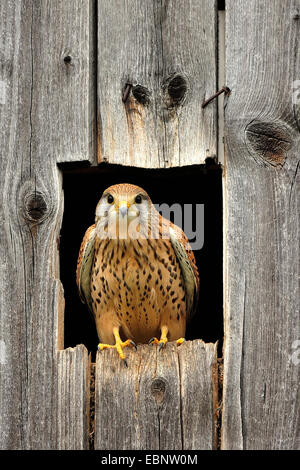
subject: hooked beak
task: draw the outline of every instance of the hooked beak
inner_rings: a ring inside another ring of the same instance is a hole
[[[129,203],[126,201],[121,201],[119,205],[119,212],[121,215],[123,219],[128,213],[128,211]]]

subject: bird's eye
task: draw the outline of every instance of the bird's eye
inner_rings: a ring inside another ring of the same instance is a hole
[[[107,197],[107,201],[110,205],[111,204],[114,202],[114,198],[110,193]]]
[[[141,204],[142,200],[142,199],[141,195],[137,195],[135,199],[135,203],[140,204]]]

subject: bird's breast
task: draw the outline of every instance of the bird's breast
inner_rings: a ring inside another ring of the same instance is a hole
[[[92,303],[97,310],[113,310],[117,314],[121,325],[127,336],[131,337],[138,342],[144,342],[157,334],[161,321],[162,315],[172,315],[179,319],[185,316],[185,292],[179,265],[171,245],[159,240],[136,240],[130,243],[120,240],[107,241],[103,240],[96,244],[95,255],[92,277],[92,295],[96,300]],[[100,291],[100,295],[97,300],[97,291]]]

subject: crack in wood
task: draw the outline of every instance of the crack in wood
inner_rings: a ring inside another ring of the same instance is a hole
[[[90,397],[89,414],[88,418],[89,428],[89,450],[94,450],[95,427],[95,372],[96,364],[91,362],[90,363],[89,385]]]
[[[180,364],[180,360],[178,352],[178,349],[177,351],[178,370],[179,372],[179,383],[180,403],[180,422],[181,442],[181,448],[183,449],[185,448],[184,443],[184,436],[183,417],[183,410],[182,395],[183,391],[182,384],[182,377]]]
[[[216,394],[215,415],[215,448],[220,451],[221,447],[221,439],[222,419],[222,409],[223,401],[222,403],[223,387],[223,371],[224,367],[223,362],[223,358],[218,358],[217,363],[217,385],[216,383],[217,390]]]
[[[213,363],[217,372],[216,354],[217,348],[216,344],[206,344],[199,340],[189,341],[178,347],[173,343],[167,344],[165,350],[158,352],[156,348],[140,344],[137,351],[126,350],[129,368],[124,368],[114,351],[108,350],[97,356],[96,367],[97,371],[95,402],[96,415],[95,426],[95,449],[151,449],[155,450],[172,449],[215,449],[215,406],[211,392],[217,388],[217,384],[212,375]],[[113,374],[111,367],[116,368]]]
[[[31,176],[32,167],[31,169],[32,163],[32,147],[33,127],[32,120],[33,98],[33,82],[34,78],[33,51],[33,32],[34,16],[33,12],[34,6],[34,2],[32,2],[31,17],[30,41],[31,65],[31,74],[30,95],[30,99],[29,120],[30,129],[29,150],[29,173]]]

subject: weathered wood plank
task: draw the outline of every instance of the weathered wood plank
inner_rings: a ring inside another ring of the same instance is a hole
[[[300,107],[293,99],[293,81],[300,78],[300,58],[298,41],[300,0],[285,2],[278,0],[253,0],[246,2],[239,0],[227,0],[227,30],[226,83],[232,91],[225,112],[226,155],[224,232],[225,236],[225,329],[222,449],[291,449],[299,447],[299,366],[293,358],[295,343],[299,338],[299,129]]]
[[[33,88],[33,98],[42,101],[43,105],[34,110],[41,121],[47,125],[47,153],[53,153],[58,162],[64,162],[87,161],[95,164],[96,156],[96,79],[95,70],[96,66],[95,35],[95,0],[68,0],[64,1],[56,0],[45,0],[35,4],[33,21],[40,22],[37,29],[33,30],[32,47],[35,55],[32,66],[34,75]],[[34,97],[37,92],[42,96]]]
[[[201,103],[216,91],[216,30],[217,8],[215,0],[190,0],[179,2],[175,0],[158,2],[146,0],[115,0],[114,2],[98,0],[98,161],[153,168],[179,166],[203,163],[207,157],[216,156],[216,101],[202,110]],[[127,82],[133,85],[125,104],[121,101]]]
[[[206,344],[198,339],[178,347],[172,343],[168,344],[165,350],[159,352],[155,346],[139,345],[138,352],[127,350],[128,368],[124,367],[115,350],[107,350],[97,355],[95,393],[95,449],[152,449],[156,450],[171,449],[212,449],[214,445],[214,406],[213,393],[217,386],[213,373],[217,361],[215,344]]]
[[[57,349],[62,346],[62,289],[59,277],[58,241],[63,209],[62,177],[56,166],[56,160],[86,160],[90,160],[91,132],[90,112],[86,99],[89,80],[88,42],[86,36],[90,22],[88,11],[81,2],[46,1],[40,2],[31,1],[5,2],[0,4],[0,137],[1,141],[0,176],[0,235],[1,239],[0,288],[1,296],[0,325],[1,356],[0,407],[0,449],[57,449]],[[75,66],[68,72],[63,59],[67,51],[74,58]],[[77,37],[77,45],[85,41],[83,48],[78,51],[71,39]],[[67,17],[77,21],[68,27]],[[70,32],[67,43],[67,32],[70,26]]]
[[[219,383],[218,385],[217,344],[207,343],[198,340],[187,343],[188,347],[178,348],[179,365],[181,390],[180,389],[182,434],[183,449],[187,450],[206,449],[216,449],[217,445],[216,426],[217,428],[216,415],[217,402]]]
[[[58,352],[58,402],[57,407],[58,415],[57,424],[58,422],[57,437],[58,449],[67,450],[83,450],[89,448],[88,436],[89,416],[89,379],[90,362],[87,350],[82,344],[74,348],[70,348]]]

